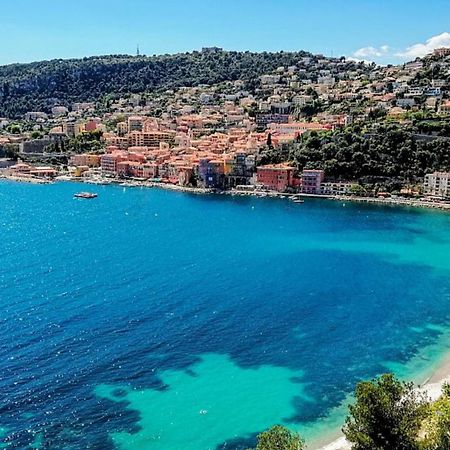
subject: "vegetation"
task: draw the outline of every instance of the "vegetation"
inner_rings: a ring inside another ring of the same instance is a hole
[[[40,111],[49,112],[54,105],[70,106],[72,102],[96,101],[104,98],[107,103],[112,101],[115,97],[130,93],[139,93],[158,90],[162,91],[183,86],[210,85],[226,81],[242,80],[250,91],[257,85],[258,76],[271,72],[280,66],[294,65],[301,56],[311,56],[305,52],[254,53],[221,51],[213,53],[199,52],[148,57],[144,56],[135,57],[123,55],[117,55],[68,60],[56,60],[23,64],[14,64],[0,67],[0,116],[18,117],[28,111]]]
[[[356,391],[356,403],[349,407],[350,414],[347,419],[343,430],[347,440],[351,442],[353,450],[385,450],[389,449],[404,450],[413,450],[418,449],[417,441],[421,425],[424,418],[427,405],[426,400],[415,392],[412,383],[405,383],[398,380],[391,374],[386,374],[375,380],[358,384]]]
[[[103,152],[103,148],[104,146],[101,140],[103,133],[97,130],[95,131],[87,132],[83,132],[76,136],[70,139],[65,145],[66,150],[73,153],[98,153]]]
[[[385,374],[373,380],[359,383],[355,393],[355,403],[349,406],[349,412],[343,431],[353,450],[450,450],[450,385],[444,385],[441,397],[433,402],[429,402],[424,394],[419,394],[414,388],[413,383],[407,383],[400,381],[392,374]],[[277,425],[258,435],[256,450],[303,450],[307,447],[299,435],[280,425]]]
[[[285,427],[280,425],[276,425],[264,432],[258,435],[256,450],[302,450],[306,448],[303,441],[298,434],[291,431]]]
[[[443,390],[443,394],[440,399],[430,405],[420,433],[420,448],[426,450],[450,450],[450,386],[446,385]]]
[[[318,133],[314,132],[309,133],[297,142],[277,148],[268,148],[260,154],[262,164],[289,161],[294,163],[298,169],[309,168],[324,169],[328,176],[336,179],[349,180],[360,180],[365,183],[371,183],[379,181],[393,180],[392,188],[404,182],[413,182],[422,177],[427,173],[439,170],[450,171],[450,134],[447,130],[447,125],[438,129],[443,136],[421,136],[416,125],[403,126],[393,123],[375,124],[365,130],[355,126],[333,132]]]

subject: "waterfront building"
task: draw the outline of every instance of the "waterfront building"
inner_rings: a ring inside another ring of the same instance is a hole
[[[69,165],[76,166],[99,167],[100,165],[100,155],[90,154],[76,154],[78,155],[73,155],[69,160]]]
[[[283,192],[287,190],[287,188],[293,185],[294,168],[286,164],[268,164],[270,165],[261,166],[257,167],[257,183],[268,189],[273,190],[280,192]]]
[[[321,194],[326,195],[348,195],[352,193],[352,188],[356,183],[342,182],[326,182],[321,184]]]
[[[157,178],[159,174],[158,173],[158,164],[150,162],[148,162],[142,164],[142,177],[147,179],[150,178]]]
[[[301,192],[309,194],[321,194],[321,185],[324,178],[324,170],[316,170],[306,169],[302,171],[301,180]]]
[[[433,173],[425,175],[424,184],[424,193],[433,196],[446,197],[446,198],[450,197],[450,172],[435,172]]]
[[[18,162],[18,163],[11,166],[10,167],[9,169],[12,174],[29,174],[32,169],[32,166],[28,164],[20,162]]]
[[[112,174],[117,174],[118,162],[125,161],[129,158],[126,152],[117,151],[112,153],[102,155],[100,159],[101,169],[103,173]]]
[[[218,188],[223,187],[224,179],[224,164],[223,160],[205,158],[201,158],[199,162],[198,171],[200,179],[205,188]]]
[[[56,176],[57,174],[57,170],[52,167],[48,166],[38,166],[40,167],[35,167],[30,170],[29,174],[36,177],[45,178],[52,178]]]

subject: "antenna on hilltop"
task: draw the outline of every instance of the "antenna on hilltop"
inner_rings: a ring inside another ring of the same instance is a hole
[[[138,58],[140,55],[140,51],[139,44],[137,44],[137,48],[136,55]]]

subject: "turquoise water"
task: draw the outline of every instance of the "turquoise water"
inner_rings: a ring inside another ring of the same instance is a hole
[[[355,383],[391,369],[403,377],[423,381],[447,352],[450,332],[450,215],[435,211],[311,200],[299,205],[284,200],[191,195],[160,190],[107,186],[95,187],[100,197],[90,201],[72,199],[74,193],[87,187],[75,184],[32,185],[0,182],[0,298],[3,312],[0,316],[0,448],[35,449],[106,449],[167,450],[244,449],[253,444],[257,433],[278,422],[300,431],[312,445],[340,426]]]

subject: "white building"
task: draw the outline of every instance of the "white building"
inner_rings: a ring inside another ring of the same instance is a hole
[[[450,197],[450,173],[446,172],[433,172],[435,173],[425,175],[424,184],[424,193],[428,195],[444,197]]]
[[[58,117],[66,115],[68,112],[68,108],[63,106],[56,106],[51,109],[53,116]]]

